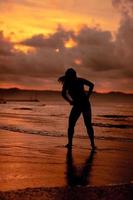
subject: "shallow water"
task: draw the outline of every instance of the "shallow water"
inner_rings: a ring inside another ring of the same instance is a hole
[[[0,110],[0,129],[15,131],[25,133],[44,135],[56,136],[57,137],[66,136],[67,130],[67,126],[69,113],[72,107],[61,102],[52,102],[9,102],[6,104],[0,105],[1,109]],[[108,102],[100,102],[98,103],[93,103],[92,107],[93,119],[93,124],[95,133],[95,137],[99,139],[109,139],[133,141],[133,111],[131,103],[121,102],[116,104]],[[81,115],[76,125],[75,130],[75,137],[83,138],[87,137],[86,129],[85,129],[83,120]]]

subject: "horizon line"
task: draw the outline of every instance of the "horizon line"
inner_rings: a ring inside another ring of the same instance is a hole
[[[62,90],[57,90],[43,89],[39,90],[41,89],[27,89],[16,87],[11,87],[9,88],[0,88],[0,90],[18,90],[25,91],[23,90],[28,91],[39,91],[42,92],[40,91],[51,92],[59,92]],[[133,93],[128,92],[116,91],[112,91],[114,90],[106,92],[93,91],[93,93],[102,94],[119,93],[129,95],[133,95]]]

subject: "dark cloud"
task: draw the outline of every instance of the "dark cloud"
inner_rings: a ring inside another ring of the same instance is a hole
[[[113,6],[117,8],[118,10],[119,8],[119,10],[123,15],[127,15],[127,14],[131,16],[133,16],[133,1],[131,0],[112,0],[112,2]]]
[[[112,39],[112,34],[108,31],[103,31],[99,29],[93,28],[93,29],[86,26],[84,26],[79,32],[78,34],[74,34],[74,32],[70,31],[69,32],[64,30],[65,29],[58,29],[56,33],[52,34],[47,38],[46,39],[44,35],[38,35],[34,36],[31,38],[21,42],[21,44],[22,44],[37,48],[37,50],[36,55],[37,55],[36,59],[42,61],[42,56],[45,61],[45,65],[51,66],[51,58],[49,61],[49,55],[52,56],[54,62],[53,65],[56,66],[56,62],[60,66],[70,65],[74,65],[74,61],[77,59],[81,60],[82,66],[89,69],[89,68],[95,71],[104,71],[112,70],[112,68],[117,68],[119,64],[117,63],[117,59],[115,49],[115,45]],[[70,38],[74,40],[77,44],[76,47],[75,47],[68,49],[65,48],[65,42],[69,41]],[[60,50],[57,54],[56,49]],[[108,52],[112,52],[111,54]]]
[[[132,71],[133,65],[133,27],[133,1],[131,0],[112,0],[114,6],[119,9],[120,12],[122,17],[121,18],[120,25],[118,31],[116,35],[116,47],[119,57],[120,62],[122,67],[123,67],[123,74],[128,77],[131,78],[133,77],[133,69]]]
[[[80,31],[76,38],[76,40],[78,44],[77,48],[81,53],[81,57],[83,62],[83,66],[87,68],[90,68],[95,71],[106,71],[111,70],[114,68],[115,68],[119,67],[118,60],[116,54],[115,43],[113,40],[111,33],[108,31],[103,31],[99,29],[95,28],[91,28],[84,26]]]
[[[79,74],[95,82],[96,84],[96,89],[103,89],[131,91],[132,89],[132,84],[131,84],[133,73],[132,66],[133,68],[133,22],[132,1],[128,0],[113,0],[113,5],[120,11],[122,16],[119,28],[114,38],[110,31],[104,31],[98,28],[91,28],[84,25],[78,33],[74,33],[74,31],[68,31],[61,27],[58,27],[55,33],[46,36],[42,34],[34,35],[32,37],[20,42],[21,45],[33,47],[35,51],[29,51],[26,53],[16,50],[11,41],[3,36],[3,32],[0,32],[0,81],[8,83],[12,83],[24,86],[31,87],[40,88],[46,85],[54,85],[56,82],[58,77],[70,66],[74,66],[77,70]],[[71,38],[77,45],[70,48],[66,48],[65,45]]]
[[[58,30],[53,34],[49,34],[49,36],[47,36],[47,37],[42,34],[36,35],[35,34],[32,38],[28,39],[25,40],[21,42],[21,44],[30,46],[38,48],[55,48],[53,49],[60,48],[64,48],[64,43],[69,40],[70,37],[71,39],[74,33],[71,31],[66,31],[61,27],[60,26],[56,29]]]
[[[3,55],[11,55],[12,53],[13,48],[13,44],[10,42],[8,38],[5,38],[2,31],[0,31],[0,56]]]

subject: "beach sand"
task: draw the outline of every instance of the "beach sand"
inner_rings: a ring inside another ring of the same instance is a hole
[[[84,187],[65,187],[45,188],[29,188],[21,190],[4,192],[0,192],[0,199],[3,200],[50,200],[132,200],[133,194],[133,185],[129,184],[125,185],[120,185],[110,186],[98,187],[94,186]]]
[[[74,138],[74,144],[72,152],[63,147],[67,141],[67,137],[55,137],[18,133],[4,130],[0,130],[0,200],[13,199],[17,200],[38,199],[80,199],[86,200],[87,199],[117,199],[122,200],[133,199],[132,188],[132,181],[133,175],[132,168],[133,164],[132,157],[133,147],[132,142],[128,142],[111,140],[96,140],[97,150],[92,153],[88,140],[84,139]]]

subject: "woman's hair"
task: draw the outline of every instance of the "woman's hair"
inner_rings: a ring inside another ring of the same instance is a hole
[[[65,81],[65,76],[62,76],[58,78],[58,81],[63,84]]]
[[[70,69],[67,69],[64,76],[59,77],[58,81],[63,84],[68,81],[72,81],[71,80],[76,78],[76,71],[72,68],[68,68]]]

